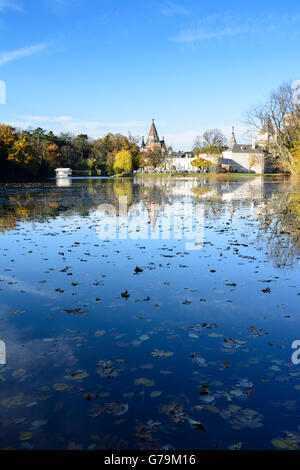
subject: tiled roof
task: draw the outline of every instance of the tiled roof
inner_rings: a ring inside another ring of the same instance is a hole
[[[262,154],[263,152],[263,150],[259,148],[252,149],[252,145],[246,144],[235,144],[232,149],[228,149],[232,151],[232,153],[258,153]]]
[[[159,138],[156,127],[154,121],[154,119],[153,119],[149,134],[148,139],[151,138],[152,142],[154,139],[154,141],[158,141],[159,143]]]

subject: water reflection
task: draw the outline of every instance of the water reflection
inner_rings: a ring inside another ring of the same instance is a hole
[[[94,213],[100,218],[104,215],[114,218],[122,226],[124,215],[131,217],[136,213],[144,229],[139,231],[135,238],[144,238],[147,224],[155,231],[161,232],[164,219],[169,218],[171,213],[184,221],[184,204],[191,203],[204,217],[203,225],[212,223],[214,219],[226,220],[228,225],[234,223],[235,213],[240,219],[242,209],[244,221],[249,217],[259,221],[259,226],[255,229],[257,246],[261,247],[279,267],[292,266],[300,257],[300,194],[298,181],[290,179],[258,177],[234,181],[205,178],[159,178],[150,176],[143,178],[136,177],[132,179],[59,179],[54,182],[49,181],[38,184],[19,184],[9,183],[0,185],[0,230],[2,234],[15,229],[19,223],[33,221],[40,222],[63,215],[67,218],[76,215],[84,217]],[[245,236],[253,236],[253,226],[245,223],[243,228]],[[179,239],[175,224],[169,238]],[[120,211],[120,200],[126,205]]]
[[[70,178],[56,178],[56,186],[59,187],[71,187],[72,185],[72,179]]]
[[[0,185],[0,304],[1,340],[7,347],[6,365],[0,363],[0,446],[22,449],[129,449],[138,448],[156,449],[299,448],[299,366],[293,361],[291,345],[298,339],[299,277],[297,270],[300,248],[299,242],[300,200],[297,180],[255,177],[237,180],[202,178],[145,178],[128,179],[72,179],[72,186],[60,187],[52,180],[36,183],[4,183]],[[195,220],[203,230],[197,251],[186,248],[196,231]],[[118,228],[112,236],[100,233],[102,217],[111,228]]]

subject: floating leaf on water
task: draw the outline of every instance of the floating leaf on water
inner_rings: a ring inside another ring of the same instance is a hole
[[[29,408],[37,405],[39,403],[35,401],[33,402],[31,402],[26,405],[27,408]]]
[[[127,392],[129,393],[124,393],[122,396],[125,398],[130,399],[134,397],[135,395],[135,393],[131,392]]]
[[[185,421],[187,418],[184,411],[184,406],[179,403],[173,402],[168,405],[165,405],[159,408],[158,409],[159,412],[168,414],[169,418],[174,422],[177,423]]]
[[[96,364],[102,366],[95,371],[102,377],[105,378],[109,378],[109,379],[117,377],[122,369],[119,365],[122,365],[125,361],[121,359],[117,359],[113,360],[99,360]]]
[[[228,447],[229,450],[240,450],[242,447],[242,442],[237,442],[239,443],[233,444],[229,446]]]
[[[118,402],[106,402],[103,407],[97,404],[95,404],[91,407],[92,412],[91,416],[95,418],[101,415],[105,412],[112,415],[116,416],[120,416],[126,414],[128,411],[128,404],[122,404]]]
[[[198,334],[193,333],[189,333],[189,337],[196,339],[199,339],[200,337],[200,335]]]
[[[276,438],[278,439],[273,439],[271,442],[273,446],[277,449],[295,450],[299,450],[300,449],[299,445],[295,440],[287,438]]]
[[[130,296],[130,294],[129,294],[127,289],[123,292],[121,292],[121,297],[126,299],[127,300]]]
[[[30,429],[32,431],[33,431],[40,428],[41,427],[47,424],[47,421],[45,420],[37,420],[33,422],[32,423]]]
[[[32,432],[22,432],[19,436],[19,440],[23,441],[30,440],[32,437]]]
[[[138,338],[140,341],[146,341],[150,339],[150,337],[146,334],[144,334],[142,335]]]
[[[207,365],[206,360],[197,353],[191,353],[190,356],[192,358],[192,362],[198,365],[199,366],[203,367],[207,367]]]
[[[241,411],[241,407],[237,405],[231,405],[227,408],[233,413],[235,413],[239,411],[240,409]]]
[[[209,333],[208,336],[214,338],[222,337],[224,335],[220,334],[217,333],[213,332],[211,332],[213,333]]]
[[[187,420],[191,426],[192,428],[200,430],[205,431],[205,429],[202,423],[190,418],[187,418]]]
[[[57,383],[53,385],[53,388],[58,391],[63,391],[67,389],[68,387],[68,385],[64,383]]]
[[[215,400],[215,396],[211,395],[204,395],[206,396],[201,396],[200,400],[202,401],[200,402],[207,403],[211,403]]]
[[[220,413],[220,412],[219,408],[215,407],[216,406],[210,405],[209,404],[205,406],[205,409],[211,412],[216,414]]]
[[[23,404],[24,395],[22,393],[15,396],[9,397],[11,398],[4,399],[1,401],[1,405],[6,408],[9,408],[14,406],[18,406],[22,404]]]
[[[155,384],[154,380],[152,380],[145,378],[138,378],[134,380],[134,384],[137,385],[143,385],[147,387],[151,387],[155,385]]]
[[[103,336],[106,332],[105,330],[99,330],[95,331],[94,335],[95,337],[99,337]]]
[[[88,372],[84,370],[80,370],[72,373],[68,376],[64,377],[73,380],[82,380],[89,376]]]
[[[153,398],[158,397],[162,395],[162,392],[160,391],[154,391],[150,393],[150,397]]]
[[[223,410],[220,414],[223,418],[229,421],[234,429],[253,428],[259,428],[263,426],[262,419],[264,418],[261,414],[254,410],[238,408],[234,405],[230,405],[227,410]]]
[[[174,355],[174,353],[170,351],[167,351],[155,349],[152,353],[151,351],[151,356],[154,358],[165,358],[170,357]]]
[[[117,402],[108,402],[104,404],[106,412],[114,415],[115,416],[119,416],[123,415],[127,413],[129,408],[128,405],[129,404],[121,404]]]
[[[18,377],[23,376],[26,372],[26,370],[24,369],[20,369],[16,370],[15,372],[13,372],[12,376],[14,377]]]

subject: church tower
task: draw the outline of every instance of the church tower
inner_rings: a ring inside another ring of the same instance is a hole
[[[237,143],[234,131],[234,127],[232,127],[232,133],[231,138],[229,142],[229,149],[233,149],[233,148]]]
[[[149,134],[147,139],[146,146],[143,139],[142,146],[142,150],[149,151],[156,151],[154,150],[164,151],[166,148],[165,142],[163,137],[163,140],[160,140],[159,137],[155,124],[154,119],[152,119],[152,123]]]

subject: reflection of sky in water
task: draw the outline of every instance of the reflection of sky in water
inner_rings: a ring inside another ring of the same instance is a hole
[[[132,180],[72,180],[72,187],[55,188],[55,183],[46,182],[44,187],[0,190],[2,227],[7,227],[0,239],[0,315],[1,337],[7,344],[7,366],[0,366],[0,439],[1,447],[32,448],[161,448],[167,444],[175,448],[224,448],[242,441],[242,448],[274,448],[271,441],[280,437],[282,446],[297,443],[299,366],[291,364],[291,342],[298,338],[299,274],[299,235],[296,224],[295,187],[282,181],[255,178],[243,181],[213,183],[204,179],[166,181],[145,178]],[[204,231],[203,246],[198,250],[186,250],[186,239],[100,239],[98,227],[103,203],[111,204],[118,215],[118,197],[125,194],[132,211],[138,203],[147,226],[159,230],[169,209],[181,214],[185,202],[202,208]],[[150,420],[159,421],[154,430],[148,423],[148,433],[143,440],[139,428]],[[112,370],[117,376],[108,379],[97,361],[108,361],[105,371]],[[169,418],[173,403],[177,403],[178,423]],[[203,423],[206,433],[192,426],[192,420]],[[296,433],[288,444],[284,433],[287,429]],[[128,290],[128,300],[120,295]],[[279,267],[278,249],[283,261]],[[151,212],[151,204],[155,204],[156,212]],[[287,216],[290,206],[294,215]],[[136,266],[143,270],[135,274]]]

